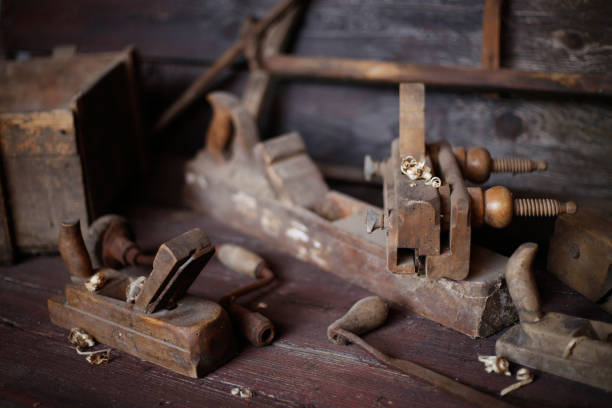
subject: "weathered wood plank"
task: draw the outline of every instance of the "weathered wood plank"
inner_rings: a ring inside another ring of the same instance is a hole
[[[608,159],[612,148],[612,139],[608,130],[612,125],[612,115],[609,103],[585,100],[573,102],[542,97],[525,101],[508,97],[492,99],[477,95],[460,95],[431,90],[427,95],[425,111],[428,143],[447,138],[453,145],[466,147],[485,146],[495,156],[520,156],[549,161],[548,171],[515,176],[495,174],[486,185],[505,184],[512,189],[534,194],[551,194],[559,196],[582,196],[612,199],[612,162]],[[362,166],[363,158],[368,153],[377,161],[387,156],[389,143],[398,134],[399,122],[397,107],[398,97],[396,88],[378,89],[340,84],[319,84],[311,82],[294,81],[279,87],[273,103],[279,113],[272,122],[266,135],[272,136],[298,128],[314,161]]]
[[[136,207],[129,214],[141,246],[148,249],[188,228],[199,227],[208,233],[213,242],[233,242],[246,246],[262,255],[280,278],[271,289],[247,299],[252,308],[262,301],[268,307],[259,310],[275,322],[280,337],[272,346],[261,348],[245,347],[238,357],[203,379],[187,378],[116,351],[109,365],[91,366],[69,346],[66,331],[52,325],[48,320],[45,299],[61,291],[69,276],[59,257],[47,257],[28,260],[13,267],[0,267],[0,339],[3,345],[3,357],[0,361],[0,399],[23,405],[82,406],[115,406],[119,407],[162,406],[272,406],[403,406],[407,404],[417,407],[435,406],[452,407],[466,405],[407,376],[396,373],[380,365],[353,346],[338,346],[328,343],[325,332],[327,325],[345,312],[352,303],[369,293],[259,242],[246,237],[210,218],[184,211]],[[493,353],[495,337],[484,340],[473,340],[411,313],[393,308],[388,325],[366,336],[368,341],[394,356],[411,360],[484,391],[493,394],[513,381],[509,377],[485,374],[475,355]],[[508,396],[508,401],[519,406],[606,406],[609,397],[604,392],[544,373],[537,373],[536,382]],[[539,284],[543,291],[544,308],[610,321],[610,317],[577,294],[567,289],[547,274],[541,274]],[[193,285],[190,293],[215,299],[225,291],[249,280],[222,267],[214,258]],[[233,387],[248,387],[255,393],[252,399],[244,400],[229,394]],[[132,274],[142,274],[144,269],[130,268]]]
[[[33,0],[9,0],[2,3],[2,30],[6,51],[28,50],[38,53],[48,52],[57,44],[76,44],[79,51],[101,51],[116,50],[133,43],[145,56],[211,61],[236,39],[243,19],[249,15],[261,15],[274,5],[274,0],[254,1],[199,2],[184,0],[170,4],[159,0],[129,2],[92,0],[78,4],[65,0],[39,3]],[[454,1],[396,0],[383,2],[369,1],[328,0],[311,2],[295,48],[299,54],[395,60],[406,60],[423,63],[478,66],[481,60],[482,16],[485,1],[458,0]],[[570,1],[546,0],[511,0],[503,8],[502,58],[504,66],[527,70],[556,70],[567,72],[607,73],[612,56],[611,2],[604,0]]]
[[[504,8],[504,29],[502,43],[502,64],[514,67],[518,69],[546,71],[554,70],[564,72],[599,73],[609,75],[612,56],[612,3],[605,0],[568,1],[550,0],[508,0]]]

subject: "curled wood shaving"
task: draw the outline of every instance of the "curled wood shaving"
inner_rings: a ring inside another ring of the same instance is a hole
[[[106,282],[106,278],[104,274],[102,272],[98,272],[93,275],[85,282],[85,286],[88,291],[93,292],[98,290],[103,287]]]
[[[95,341],[92,336],[87,333],[81,328],[72,328],[69,335],[69,340],[72,345],[77,348],[83,348],[92,347],[95,345]]]
[[[83,348],[90,348],[95,345],[95,341],[93,337],[82,329],[80,328],[72,328],[69,335],[69,340],[76,350],[77,354],[87,356],[86,359],[90,364],[98,365],[102,363],[110,361],[110,355],[111,349],[109,348],[100,350],[84,351]]]
[[[233,396],[240,396],[241,398],[248,399],[252,398],[253,394],[253,393],[250,389],[246,388],[241,388],[235,387],[237,388],[233,388],[230,392]]]
[[[133,281],[127,286],[126,291],[126,302],[130,303],[134,303],[136,299],[140,294],[144,286],[146,280],[146,276],[140,276]]]
[[[496,356],[487,356],[479,355],[477,359],[485,364],[485,371],[488,373],[492,373],[492,372],[500,374],[504,374],[507,376],[511,376],[509,369],[509,362],[505,358]]]
[[[407,155],[402,160],[400,164],[400,169],[402,173],[406,175],[412,180],[416,180],[421,179],[426,181],[425,185],[430,185],[435,188],[439,188],[442,184],[439,177],[433,177],[432,171],[430,167],[426,165],[425,159],[418,161],[411,155]],[[410,183],[411,187],[416,186],[416,183]]]
[[[82,351],[77,346],[76,350],[78,355],[86,355],[86,361],[93,365],[99,365],[106,362],[110,361],[110,354],[111,350],[110,348],[92,351]]]
[[[425,183],[426,185],[430,185],[435,188],[439,188],[441,185],[441,179],[438,177],[432,177],[426,182]]]
[[[525,368],[521,368],[516,372],[516,377],[519,381],[507,387],[500,391],[500,395],[503,396],[523,386],[533,382],[534,376],[529,370]]]

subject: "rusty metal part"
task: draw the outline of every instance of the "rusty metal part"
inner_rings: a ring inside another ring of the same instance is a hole
[[[539,298],[532,271],[532,266],[537,250],[537,244],[527,243],[520,246],[509,260],[506,273],[506,281],[513,299],[519,310],[520,323],[507,331],[496,341],[496,354],[523,365],[551,373],[612,392],[612,324],[552,312],[542,313]]]
[[[325,79],[394,84],[418,82],[437,87],[459,88],[471,91],[500,91],[504,90],[569,94],[587,94],[605,96],[612,96],[612,78],[607,75],[573,74],[546,72],[532,72],[507,69],[490,69],[462,66],[455,67],[402,62],[286,55],[281,54],[263,58],[262,65],[265,70],[273,74],[288,77],[307,77]]]
[[[557,218],[553,235],[549,246],[547,269],[567,285],[595,302],[600,301],[602,307],[612,314],[612,302],[605,302],[606,298],[612,290],[612,222],[592,212],[581,209],[576,215],[570,216],[563,214]]]
[[[130,277],[112,269],[103,269],[106,284],[94,292],[88,291],[83,284],[67,283],[64,294],[48,299],[48,308],[52,322],[67,329],[78,327],[90,334],[99,342],[188,376],[199,377],[215,369],[234,355],[236,349],[228,314],[219,304],[192,296],[183,296],[193,278],[202,268],[201,260],[208,260],[214,250],[205,235],[198,230],[193,230],[163,244],[158,252],[153,272],[147,281],[149,294],[152,287],[159,288],[161,298],[169,298],[169,302],[148,303],[172,308],[153,313],[158,308],[149,308],[148,312],[139,310],[126,301],[126,290],[131,281]],[[79,230],[79,235],[73,234],[73,239],[80,242],[80,256],[89,257]],[[68,255],[63,258],[71,266],[71,260]],[[162,274],[166,279],[159,285]],[[79,271],[77,275],[82,276],[84,271]],[[170,269],[174,274],[166,273]]]
[[[337,344],[346,344],[351,343],[356,344],[381,363],[385,365],[429,384],[448,393],[460,397],[474,406],[483,407],[511,407],[513,406],[452,379],[409,361],[392,358],[369,344],[355,333],[363,334],[377,328],[385,322],[387,315],[387,308],[385,303],[382,299],[375,297],[369,297],[358,302],[351,308],[347,314],[328,327],[328,338]]]
[[[547,163],[544,161],[534,161],[530,159],[518,158],[511,157],[507,158],[492,158],[489,152],[484,148],[480,147],[472,148],[467,151],[462,147],[454,147],[453,151],[458,162],[466,179],[478,183],[483,183],[488,179],[491,173],[526,173],[536,171],[543,171],[547,169]]]
[[[257,347],[261,347],[269,344],[275,339],[275,328],[273,324],[269,319],[258,312],[254,312],[236,303],[231,302],[227,308],[234,323],[243,336],[253,345]]]
[[[230,66],[244,51],[248,41],[243,35],[228,49],[220,56],[218,60],[189,86],[181,95],[161,116],[154,126],[153,131],[157,133],[162,131],[196,100],[203,95],[214,79],[224,70]],[[284,0],[279,3],[262,19],[255,24],[250,31],[252,35],[258,36],[295,4],[297,0]]]
[[[577,210],[577,205],[571,201],[563,203],[553,199],[539,198],[524,198],[516,199],[512,197],[512,193],[505,187],[501,186],[495,186],[488,189],[483,193],[481,189],[477,187],[471,187],[467,189],[471,199],[472,210],[472,223],[475,225],[481,225],[484,223],[496,228],[505,228],[511,223],[513,216],[530,217],[553,217],[563,213],[571,214],[575,214]]]
[[[235,303],[236,299],[252,292],[272,282],[275,278],[274,274],[266,265],[264,260],[258,255],[240,246],[229,244],[217,245],[217,257],[223,265],[234,271],[258,280],[224,294],[219,301],[229,312],[233,320],[244,337],[256,347],[268,345],[273,341],[275,334],[274,325],[268,318],[257,312],[253,312]]]
[[[213,255],[215,250],[205,233],[195,228],[176,237],[161,245],[156,255],[152,270],[145,282],[141,292],[135,302],[135,307],[140,310],[152,313],[162,309],[172,308],[185,294],[190,286]]]
[[[129,265],[153,266],[154,257],[143,253],[134,241],[133,234],[125,218],[113,214],[109,214],[96,219],[89,227],[85,240],[94,268],[102,267],[103,266],[117,269]]]
[[[188,206],[223,220],[239,230],[252,235],[342,278],[367,289],[444,325],[473,337],[487,336],[512,323],[517,317],[505,287],[500,281],[508,258],[473,245],[470,256],[470,277],[461,281],[431,281],[415,274],[391,274],[386,268],[385,231],[378,229],[369,234],[365,231],[363,224],[368,208],[380,214],[384,210],[335,191],[327,190],[311,208],[279,201],[278,197],[282,194],[282,184],[274,186],[270,181],[266,162],[252,152],[245,160],[234,158],[235,146],[230,143],[227,155],[221,163],[204,149],[186,166],[184,198]],[[259,139],[255,126],[236,126],[232,138]],[[271,139],[262,143],[264,150],[273,151],[273,144],[285,140],[292,145],[282,149],[295,146],[290,138],[280,140]],[[304,195],[310,195],[311,183],[319,183],[317,173],[310,173],[315,180],[303,180]],[[246,131],[255,132],[247,137],[239,133]],[[277,159],[276,164],[281,163],[283,159]]]
[[[58,243],[58,248],[61,256],[68,269],[71,276],[79,278],[85,278],[93,275],[93,268],[81,234],[80,220],[74,221],[63,222],[61,226]]]

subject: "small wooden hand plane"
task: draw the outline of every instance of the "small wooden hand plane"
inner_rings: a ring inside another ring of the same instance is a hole
[[[200,229],[191,230],[162,244],[155,257],[152,271],[133,303],[127,301],[127,291],[134,278],[111,268],[97,269],[105,284],[97,290],[91,292],[84,284],[85,280],[94,272],[81,233],[79,222],[62,225],[59,243],[60,253],[72,276],[72,282],[66,285],[65,294],[56,296],[47,301],[52,322],[67,329],[80,328],[94,337],[97,341],[190,377],[199,377],[215,369],[233,356],[236,350],[231,321],[225,309],[215,302],[186,294],[189,287],[215,252],[214,247]]]
[[[612,324],[556,313],[542,313],[536,284],[532,272],[532,264],[537,251],[537,245],[533,243],[525,243],[517,249],[508,262],[506,273],[506,281],[513,300],[519,312],[520,323],[507,331],[496,341],[496,354],[514,362],[606,390],[612,392]]]

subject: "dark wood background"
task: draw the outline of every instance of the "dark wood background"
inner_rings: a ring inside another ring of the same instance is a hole
[[[133,43],[142,55],[142,74],[148,118],[150,122],[236,38],[242,20],[249,15],[262,16],[277,0],[207,1],[185,0],[97,0],[75,1],[3,0],[2,5],[2,42],[5,56],[46,55],[55,45],[72,44],[81,52],[117,50]],[[494,176],[487,185],[504,183],[520,194],[612,200],[612,106],[609,99],[596,98],[503,94],[497,99],[480,94],[436,89],[428,90],[426,106],[428,140],[448,139],[455,145],[473,146],[484,145],[497,155],[517,155],[549,160],[549,172],[526,176]],[[438,64],[476,66],[480,65],[482,7],[485,1],[463,0],[316,0],[309,3],[290,50],[297,54],[399,60]],[[398,92],[395,86],[371,86],[302,80],[280,82],[262,124],[262,138],[294,130],[301,132],[314,159],[324,162],[360,166],[365,153],[381,159],[389,153],[389,141],[398,135]],[[502,66],[517,69],[608,74],[612,65],[612,2],[605,0],[506,0],[502,15]],[[204,100],[188,112],[162,136],[152,141],[158,152],[190,156],[201,146],[210,111]],[[247,64],[239,62],[214,86],[240,92]]]

